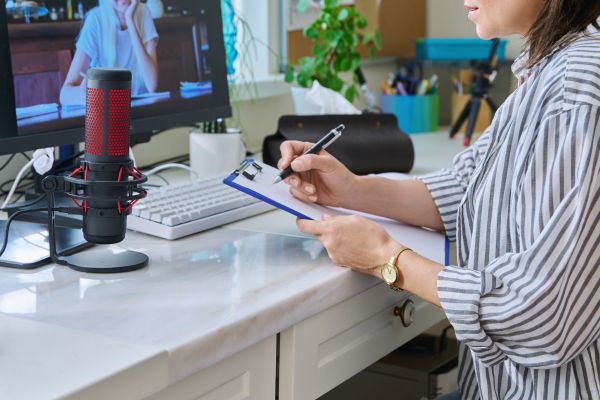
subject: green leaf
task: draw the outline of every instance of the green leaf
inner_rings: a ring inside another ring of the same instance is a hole
[[[292,66],[288,65],[285,74],[285,82],[290,83],[292,83],[294,79],[294,69]]]
[[[381,50],[382,46],[382,37],[380,32],[376,30],[374,38],[374,43],[377,50]]]
[[[339,41],[343,34],[343,32],[339,31],[333,31],[329,30],[324,33],[324,34],[323,38],[326,44],[331,47],[336,47]]]
[[[318,38],[318,32],[316,27],[312,25],[305,28],[303,34],[305,37],[310,39],[317,40]]]
[[[296,8],[298,12],[303,13],[306,11],[310,3],[310,0],[299,0]]]
[[[356,97],[357,97],[358,93],[354,85],[350,85],[352,86],[348,86],[346,90],[345,91],[344,96],[349,102],[353,103]]]
[[[370,32],[366,33],[365,33],[362,39],[362,44],[364,45],[368,45],[374,38],[374,33]]]
[[[344,86],[344,81],[336,75],[332,74],[331,74],[320,83],[324,86],[333,90],[337,92],[340,92]]]
[[[330,10],[338,7],[339,5],[339,0],[325,0],[324,3],[324,7],[327,11],[328,8]]]
[[[317,58],[321,58],[325,56],[329,51],[328,47],[320,43],[316,43],[312,48],[312,54]]]
[[[338,20],[340,21],[344,21],[348,18],[350,13],[347,8],[343,8],[339,13],[338,16]]]
[[[374,60],[375,56],[375,51],[377,50],[373,47],[369,47],[368,51],[369,53],[368,55],[370,60]]]
[[[367,25],[367,21],[364,17],[360,17],[356,19],[356,25],[358,29],[362,29],[361,30],[366,28],[368,24]]]

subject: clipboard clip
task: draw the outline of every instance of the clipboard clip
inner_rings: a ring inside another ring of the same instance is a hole
[[[254,180],[254,179],[258,174],[262,173],[262,166],[261,166],[253,160],[244,160],[238,169],[236,169],[234,173],[239,176],[240,174],[250,180]]]

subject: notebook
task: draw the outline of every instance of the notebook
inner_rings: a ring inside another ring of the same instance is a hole
[[[444,234],[426,229],[407,225],[390,219],[348,210],[323,206],[316,204],[304,202],[290,195],[288,185],[284,182],[273,184],[280,171],[266,164],[253,160],[245,160],[239,169],[230,174],[223,182],[229,186],[241,191],[291,214],[299,218],[317,220],[321,219],[324,214],[335,215],[349,215],[358,214],[377,222],[397,241],[434,261],[445,265],[449,265],[449,242]],[[401,176],[394,174],[393,179],[401,179]]]

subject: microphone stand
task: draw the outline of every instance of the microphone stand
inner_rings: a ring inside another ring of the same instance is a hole
[[[85,203],[93,197],[81,193],[86,193],[85,188],[94,185],[98,188],[105,187],[118,187],[126,189],[126,196],[116,199],[120,209],[109,209],[100,211],[101,215],[116,213],[120,216],[125,213],[124,219],[131,211],[131,206],[146,196],[146,191],[138,186],[147,181],[147,176],[142,174],[123,181],[91,181],[77,178],[72,174],[68,176],[49,176],[43,179],[42,188],[46,194],[48,211],[49,250],[52,261],[58,264],[63,265],[80,272],[93,273],[116,273],[133,271],[145,267],[149,260],[147,255],[138,252],[127,250],[112,251],[111,249],[103,249],[96,251],[79,253],[68,255],[58,253],[56,243],[55,201],[54,197],[55,193],[66,193],[78,206],[60,210],[75,214],[84,215],[87,211],[84,207],[80,207],[76,200],[81,200]],[[115,200],[106,196],[101,196],[94,194],[93,200]],[[125,203],[130,206],[120,208],[120,203]],[[86,161],[82,161],[80,165],[85,166]],[[134,165],[130,160],[129,164]]]

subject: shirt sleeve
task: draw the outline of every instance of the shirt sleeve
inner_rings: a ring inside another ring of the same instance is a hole
[[[527,214],[520,226],[519,245],[522,249],[504,255],[475,270],[447,266],[438,276],[438,293],[443,309],[455,329],[458,339],[469,347],[473,355],[486,366],[494,365],[507,358],[520,365],[531,368],[555,368],[569,362],[597,339],[600,328],[600,193],[600,117],[599,106],[582,105],[553,117],[542,123],[516,199],[518,208],[524,209]]]
[[[158,39],[159,36],[156,29],[152,16],[148,7],[144,4],[139,4],[140,10],[140,26],[141,30],[140,35],[144,44],[149,42],[154,39]]]
[[[426,185],[439,211],[444,227],[445,233],[449,240],[454,241],[456,237],[456,221],[458,208],[473,174],[483,157],[489,145],[491,128],[488,128],[474,144],[457,155],[453,161],[453,165],[451,169],[444,169],[418,178]]]
[[[81,50],[87,54],[93,62],[97,62],[99,58],[100,45],[98,41],[100,34],[100,23],[97,9],[93,9],[87,14],[82,28],[77,39],[76,46],[77,49]]]

